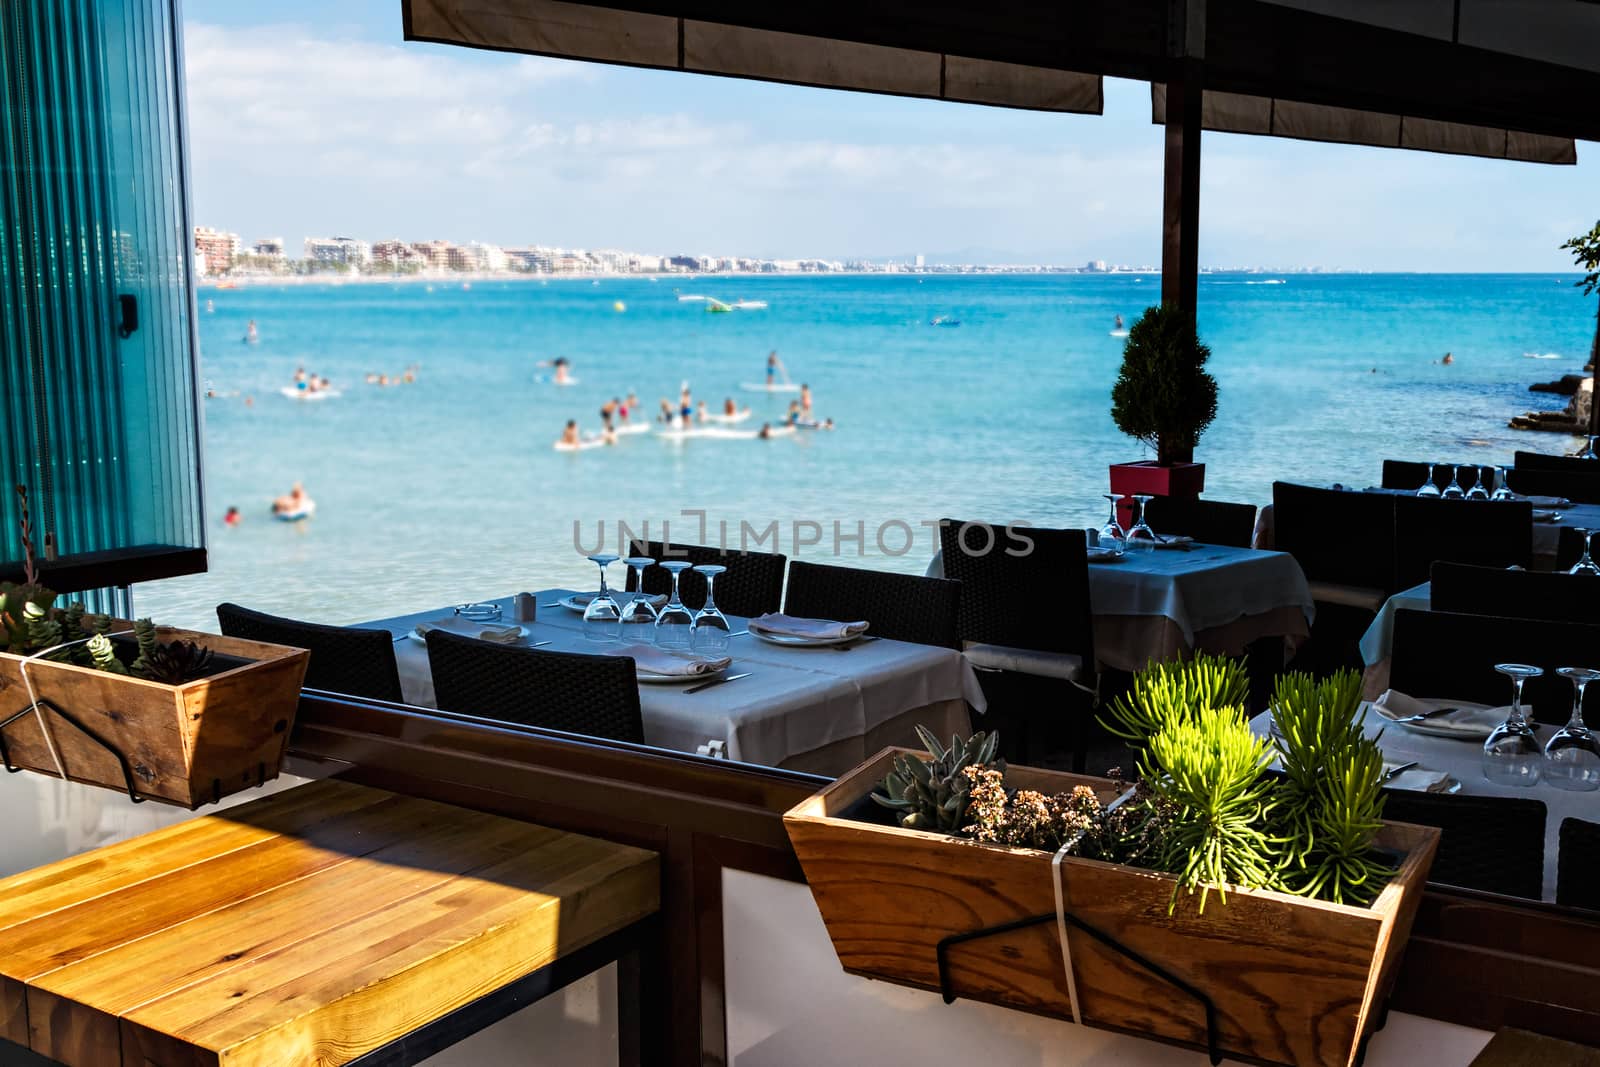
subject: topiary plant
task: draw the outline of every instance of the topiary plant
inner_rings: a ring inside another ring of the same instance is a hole
[[[1124,347],[1122,365],[1112,391],[1112,418],[1119,429],[1155,449],[1161,466],[1191,461],[1196,443],[1217,415],[1217,382],[1204,368],[1211,351],[1198,337],[1193,316],[1175,307],[1162,305],[1148,308],[1131,326]]]

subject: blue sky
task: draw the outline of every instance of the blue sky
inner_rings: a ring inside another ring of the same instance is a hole
[[[306,235],[388,237],[773,257],[950,255],[984,261],[1155,263],[1159,258],[1161,143],[1144,83],[1107,82],[1104,116],[1041,114],[522,57],[401,41],[399,0],[240,4],[233,0],[188,0],[185,7],[191,153],[196,222],[239,231],[246,240],[281,234],[295,251]],[[1563,270],[1571,263],[1555,246],[1600,216],[1600,147],[1582,142],[1577,167],[1554,167],[1228,135],[1207,135],[1203,159],[1201,260],[1207,265],[1305,265],[1382,270]]]

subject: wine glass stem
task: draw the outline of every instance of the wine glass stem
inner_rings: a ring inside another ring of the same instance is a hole
[[[599,594],[603,597],[609,595],[606,577],[607,568],[601,564],[600,569],[600,583]]]
[[[1525,722],[1522,707],[1522,695],[1524,680],[1521,676],[1514,679],[1514,696],[1510,719],[1515,724],[1521,724]]]
[[[709,612],[716,611],[713,592],[715,575],[710,574],[705,574],[706,586],[706,595],[703,610]]]
[[[1568,730],[1581,731],[1586,729],[1583,713],[1584,694],[1588,679],[1577,679],[1575,683],[1575,698],[1571,718],[1568,725]]]
[[[680,572],[675,570],[672,574],[672,589],[670,601],[671,605],[679,605],[681,602],[679,596],[679,586]]]

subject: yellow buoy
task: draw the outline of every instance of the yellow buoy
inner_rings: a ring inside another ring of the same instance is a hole
[[[613,305],[614,311],[621,313],[626,312],[626,307],[623,301],[616,301]]]

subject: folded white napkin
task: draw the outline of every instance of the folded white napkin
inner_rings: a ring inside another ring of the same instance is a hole
[[[776,635],[827,640],[855,636],[865,633],[869,627],[868,621],[840,622],[831,620],[799,618],[780,613],[767,613],[749,621],[749,628]]]
[[[415,632],[424,637],[432,629],[440,629],[499,644],[515,644],[520,642],[523,636],[522,628],[518,625],[485,625],[456,617],[451,617],[434,622],[424,622],[416,625]]]
[[[1472,702],[1415,698],[1395,689],[1388,689],[1372,705],[1373,710],[1383,719],[1391,721],[1408,717],[1440,707],[1455,707],[1460,710],[1420,721],[1419,725],[1442,732],[1458,733],[1465,737],[1482,737],[1506,719],[1510,711],[1509,706],[1491,707]],[[1531,706],[1525,704],[1524,713],[1531,719],[1533,714]]]
[[[1159,550],[1188,550],[1192,545],[1194,541],[1193,537],[1186,535],[1162,535],[1162,540],[1156,542],[1154,547]]]
[[[1526,500],[1535,508],[1567,508],[1572,506],[1572,501],[1564,497],[1554,496],[1531,495],[1518,497],[1519,499]]]
[[[655,647],[641,644],[631,644],[611,654],[632,658],[640,672],[662,676],[692,676],[716,673],[726,669],[732,662],[731,657],[710,658],[678,655]]]
[[[1385,761],[1383,772],[1387,779],[1383,783],[1385,788],[1403,789],[1424,792],[1439,792],[1448,788],[1451,783],[1451,776],[1446,772],[1433,770],[1420,766],[1408,768],[1391,778],[1387,777],[1393,769],[1410,761]]]

